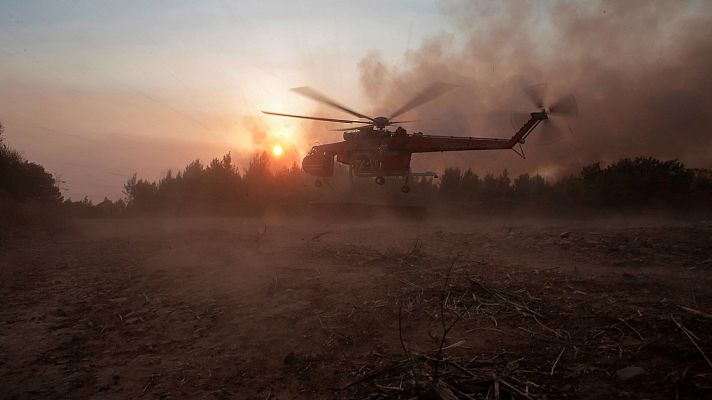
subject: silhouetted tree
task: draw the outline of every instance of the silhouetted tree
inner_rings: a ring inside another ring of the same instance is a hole
[[[462,176],[461,181],[461,185],[462,195],[466,198],[471,199],[475,199],[478,197],[480,189],[481,181],[478,175],[468,168]]]
[[[551,186],[539,175],[531,176],[528,174],[522,174],[514,180],[512,188],[514,197],[521,200],[527,200],[536,199],[540,200],[543,199],[551,194]]]
[[[693,170],[694,175],[694,179],[691,185],[691,190],[695,204],[705,204],[709,205],[712,204],[712,170],[696,169]]]
[[[684,202],[689,196],[692,184],[695,178],[694,172],[685,168],[683,164],[676,160],[662,161],[656,159],[639,157],[634,159],[623,159],[604,168],[600,167],[598,163],[584,168],[581,173],[584,201],[590,205],[608,207],[623,208],[628,207],[672,205],[676,202]]]
[[[157,205],[157,195],[158,187],[155,182],[149,182],[141,179],[137,179],[137,174],[134,174],[127,182],[124,186],[124,192],[127,197],[128,205],[141,208],[152,208]]]
[[[461,193],[462,176],[460,168],[453,168],[447,167],[444,171],[440,178],[440,193],[444,196],[449,199],[456,199],[460,197]]]
[[[41,165],[24,160],[18,152],[10,148],[5,141],[4,134],[4,128],[0,122],[0,196],[21,202],[30,201],[34,201],[44,203],[59,203],[63,199],[54,177],[44,169]]]

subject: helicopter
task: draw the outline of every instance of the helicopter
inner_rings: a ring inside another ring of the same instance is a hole
[[[412,155],[416,153],[511,149],[521,157],[526,158],[522,146],[528,137],[541,122],[548,122],[553,114],[570,116],[579,113],[575,98],[570,94],[562,97],[546,105],[540,86],[526,88],[525,92],[538,111],[528,113],[528,120],[509,138],[499,138],[431,135],[420,132],[410,133],[400,126],[393,130],[386,128],[415,121],[410,120],[396,121],[397,117],[454,89],[456,86],[439,82],[432,84],[398,109],[389,116],[371,117],[353,110],[308,87],[299,87],[290,90],[296,93],[351,115],[359,119],[343,119],[289,114],[267,111],[261,111],[269,115],[350,124],[359,123],[364,124],[353,128],[339,129],[335,131],[343,131],[343,141],[313,146],[302,161],[302,171],[316,177],[315,186],[320,187],[323,180],[333,176],[335,161],[349,166],[349,173],[351,177],[374,178],[375,184],[384,185],[387,177],[401,177],[405,179],[401,190],[404,194],[410,192],[409,180],[413,177],[428,176],[438,178],[434,172],[412,172],[410,166]],[[552,128],[549,135],[556,139],[560,134]]]

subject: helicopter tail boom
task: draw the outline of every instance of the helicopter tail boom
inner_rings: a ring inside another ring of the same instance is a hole
[[[479,150],[489,150],[508,149],[513,148],[516,144],[524,142],[528,136],[540,122],[548,119],[548,114],[544,111],[530,113],[530,118],[510,139],[492,138],[462,137],[446,136],[437,136],[414,134],[407,140],[402,142],[403,146],[395,146],[399,149],[413,153],[456,151]]]

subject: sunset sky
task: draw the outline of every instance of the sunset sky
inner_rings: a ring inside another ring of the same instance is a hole
[[[239,156],[254,151],[248,118],[257,118],[266,123],[272,135],[283,136],[300,153],[309,149],[296,134],[298,122],[262,117],[260,109],[307,112],[315,105],[288,92],[289,87],[311,85],[367,110],[366,98],[360,94],[357,63],[369,51],[380,51],[388,60],[395,60],[426,37],[447,28],[436,3],[429,1],[233,1],[4,1],[0,2],[0,119],[5,125],[9,142],[28,158],[41,163],[65,181],[66,195],[77,199],[85,195],[95,199],[120,196],[122,184],[133,172],[154,179],[169,168],[178,169],[194,158],[208,159],[231,151]]]
[[[123,183],[134,173],[155,180],[169,169],[178,170],[197,157],[206,162],[230,151],[242,166],[253,153],[280,144],[284,152],[278,163],[297,162],[317,138],[333,137],[325,130],[339,126],[312,124],[262,115],[260,110],[347,116],[321,107],[288,91],[295,86],[312,86],[361,111],[371,114],[404,99],[418,87],[440,79],[460,84],[464,89],[429,115],[430,120],[467,118],[468,124],[430,124],[420,129],[437,129],[443,133],[478,134],[474,111],[487,111],[502,104],[501,87],[513,77],[532,71],[532,79],[567,84],[575,89],[580,102],[594,111],[626,81],[627,91],[652,100],[644,104],[631,101],[589,124],[599,131],[614,132],[622,139],[603,149],[594,147],[599,141],[581,127],[581,141],[572,140],[559,154],[582,148],[580,155],[555,165],[575,166],[593,160],[636,155],[630,150],[641,142],[625,135],[627,129],[652,115],[677,103],[679,110],[645,132],[646,154],[679,158],[699,164],[709,156],[709,142],[701,132],[709,132],[709,119],[701,119],[709,99],[709,39],[710,6],[706,1],[668,2],[638,2],[639,10],[613,2],[507,2],[503,9],[470,6],[469,2],[414,0],[390,1],[197,1],[5,1],[0,1],[0,113],[9,144],[59,177],[68,198],[120,198]],[[492,168],[511,165],[511,169],[545,173],[553,167],[553,158],[527,163],[501,155],[484,157]],[[687,122],[695,125],[688,129],[692,146],[664,146],[665,141]],[[649,92],[651,82],[670,72],[679,77],[681,68],[694,74]],[[603,35],[613,32],[622,35],[617,39],[585,33],[588,24],[599,24]],[[518,49],[539,50],[528,58],[533,64],[518,66]],[[471,165],[479,156],[445,158],[461,165]],[[564,77],[553,69],[565,65],[577,73]],[[703,110],[698,113],[678,105],[689,100]],[[690,56],[695,65],[679,65],[680,57]],[[633,66],[650,67],[647,73],[631,73]],[[663,104],[651,101],[662,92],[675,95],[663,97]],[[670,129],[656,133],[663,124]],[[571,44],[585,46],[586,53]],[[379,93],[379,84],[389,89]]]

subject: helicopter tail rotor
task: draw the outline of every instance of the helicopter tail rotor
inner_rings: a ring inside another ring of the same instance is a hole
[[[536,142],[543,145],[549,145],[561,141],[565,136],[565,132],[573,133],[571,126],[564,120],[578,117],[578,105],[575,97],[572,92],[556,97],[552,100],[549,100],[550,96],[547,95],[547,88],[545,84],[538,84],[525,87],[524,92],[533,105],[535,107],[547,113],[548,119],[542,122],[540,131],[536,136]]]

